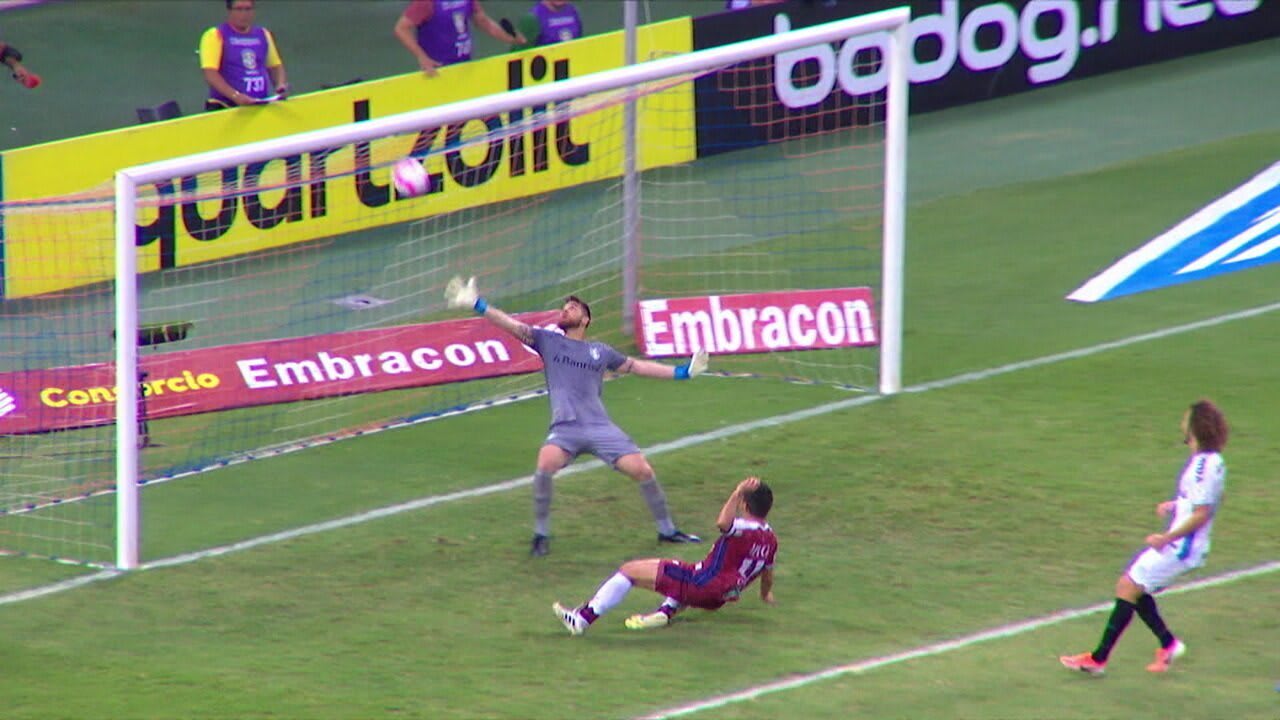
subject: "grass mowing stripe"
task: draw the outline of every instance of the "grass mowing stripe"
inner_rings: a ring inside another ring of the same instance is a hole
[[[531,475],[459,492],[433,496],[212,548],[141,564],[140,571],[181,565],[305,536],[334,530],[454,501],[479,497],[527,486],[533,481]],[[1261,306],[1073,350],[905,387],[902,392],[917,393],[975,382],[1010,373],[1079,358],[1266,314],[1280,309],[1280,302]],[[886,396],[868,395],[839,401],[685,437],[675,441],[656,445],[644,450],[649,455],[657,455],[736,436],[766,428],[780,426],[877,401]],[[117,571],[104,571],[74,579],[0,596],[0,605],[11,604],[68,590],[101,580],[111,579],[124,574]],[[560,477],[605,467],[601,461],[593,460],[568,467],[559,473]]]
[[[826,680],[852,674],[860,674],[888,666],[920,658],[934,656],[993,640],[1015,636],[1067,621],[1100,613],[1113,607],[1113,601],[1082,608],[1055,612],[1047,615],[989,629],[943,642],[923,646],[886,656],[872,658],[778,681],[640,716],[635,720],[665,720],[711,710],[774,693],[799,688]],[[1166,590],[1161,594],[1177,594],[1215,587],[1280,570],[1280,561],[1273,561],[1264,564],[1208,577]]]

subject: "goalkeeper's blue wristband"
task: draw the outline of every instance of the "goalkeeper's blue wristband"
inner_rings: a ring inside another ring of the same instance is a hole
[[[473,306],[474,311],[478,314],[483,315],[488,308],[487,300],[483,297],[478,297]]]
[[[675,366],[674,377],[675,380],[686,380],[690,379],[690,363]]]

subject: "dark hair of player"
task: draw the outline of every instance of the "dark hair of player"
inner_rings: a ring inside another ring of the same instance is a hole
[[[1222,412],[1211,400],[1203,399],[1191,404],[1188,422],[1188,431],[1196,438],[1199,449],[1203,451],[1214,452],[1220,452],[1227,443],[1229,428]]]
[[[744,493],[743,498],[748,513],[761,519],[766,518],[773,504],[773,493],[769,486],[761,481],[755,488]]]

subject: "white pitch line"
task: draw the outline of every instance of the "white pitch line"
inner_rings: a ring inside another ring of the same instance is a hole
[[[475,498],[528,486],[533,481],[530,475],[503,482],[446,494],[433,496],[221,546],[162,559],[142,564],[139,569],[144,570],[176,566],[315,534],[341,529],[392,516],[454,501]],[[915,393],[946,388],[987,379],[1009,373],[1083,357],[1249,318],[1280,310],[1279,302],[1078,349],[906,387],[903,392]],[[652,446],[644,451],[647,455],[659,455],[768,428],[781,426],[882,400],[884,396],[866,395],[723,428]],[[67,581],[0,596],[0,606],[47,595],[119,576],[117,571],[104,571]],[[561,477],[605,467],[599,460],[572,465],[559,473]]]
[[[923,646],[891,655],[868,659],[782,680],[640,716],[635,720],[666,720],[693,714],[783,691],[796,689],[819,682],[848,675],[860,674],[912,660],[939,655],[985,642],[1019,635],[1071,620],[1096,614],[1112,608],[1114,603],[1108,602],[1077,609],[1061,611],[1011,624],[1001,626],[942,642]],[[1222,585],[1280,570],[1280,560],[1205,578],[1166,590],[1162,594],[1178,594]]]
[[[55,594],[100,581],[110,579],[121,576],[125,572],[116,570],[100,570],[93,573],[72,578],[47,585],[37,587],[0,596],[0,605],[13,604]]]

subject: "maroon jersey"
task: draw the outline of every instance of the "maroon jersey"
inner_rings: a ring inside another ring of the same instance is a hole
[[[661,563],[655,589],[659,592],[685,604],[706,609],[715,609],[727,602],[736,600],[741,592],[766,569],[773,567],[777,549],[777,539],[771,527],[766,523],[744,518],[737,518],[729,530],[719,537],[704,560],[694,565],[677,561],[665,561]]]

